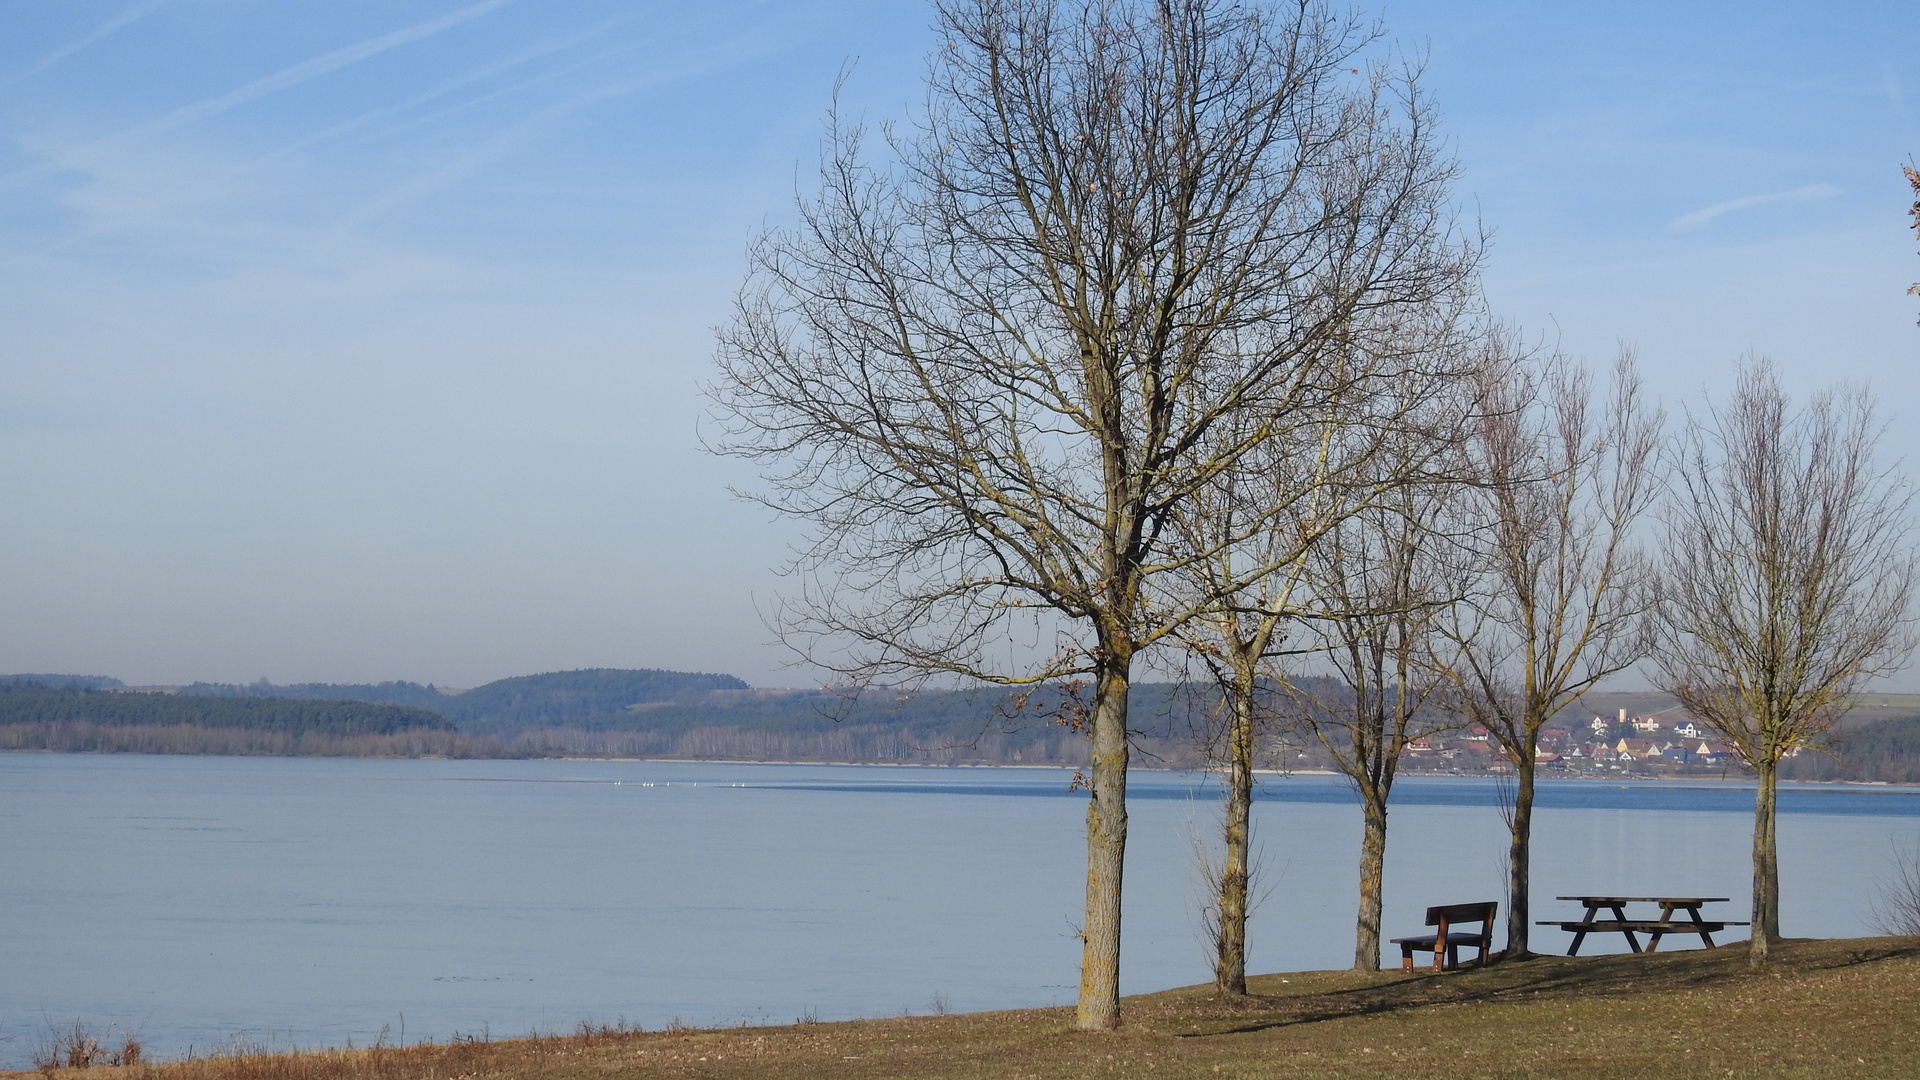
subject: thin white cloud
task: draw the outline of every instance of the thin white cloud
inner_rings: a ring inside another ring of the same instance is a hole
[[[336,224],[356,228],[394,207],[450,185],[517,147],[532,135],[571,114],[601,102],[641,92],[740,64],[776,46],[778,36],[763,30],[744,34],[678,57],[678,62],[640,76],[588,90],[526,115],[475,148],[405,182],[342,216]],[[570,67],[583,67],[608,55],[632,49],[628,44],[591,57]]]
[[[9,82],[17,82],[40,74],[66,59],[149,14],[170,0],[144,0],[123,10],[80,39],[56,50],[36,64],[13,77]]]
[[[1829,197],[1841,193],[1842,188],[1831,184],[1818,184],[1777,192],[1747,196],[1721,202],[1675,218],[1668,226],[1671,231],[1689,231],[1700,227],[1725,214],[1757,206],[1777,203],[1810,201]]]
[[[505,6],[513,0],[485,0],[431,20],[350,45],[300,63],[244,85],[221,96],[178,108],[159,118],[109,136],[92,145],[82,156],[93,156],[104,150],[118,149],[225,112],[239,106],[330,73],[398,47],[425,39]],[[44,161],[0,178],[0,191],[33,177],[44,175],[55,163]]]
[[[503,73],[602,37],[613,28],[632,21],[639,16],[624,16],[597,24],[569,37],[543,43],[511,55],[441,84],[413,97],[365,112],[275,150],[253,164],[258,165],[286,157],[317,144],[353,133],[389,117],[401,114]],[[544,75],[466,101],[454,108],[467,108],[477,103],[549,77]],[[596,59],[622,50],[610,50],[589,59]]]
[[[149,135],[184,126],[332,72],[395,48],[427,38],[504,6],[512,0],[485,0],[432,20],[350,45],[292,66],[247,84],[219,97],[185,106],[130,131],[128,135]]]

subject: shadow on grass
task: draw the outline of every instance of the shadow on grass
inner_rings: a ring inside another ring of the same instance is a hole
[[[1666,991],[1700,989],[1783,972],[1825,972],[1896,959],[1920,957],[1920,939],[1856,939],[1840,949],[1835,942],[1791,938],[1777,943],[1771,964],[1759,971],[1750,967],[1744,940],[1711,948],[1652,954],[1616,954],[1588,957],[1536,956],[1441,974],[1383,975],[1388,981],[1324,991],[1289,994],[1251,994],[1241,999],[1216,998],[1196,1010],[1194,1001],[1186,1003],[1189,1011],[1227,1013],[1217,1017],[1192,1017],[1189,1022],[1207,1026],[1177,1033],[1177,1038],[1198,1039],[1251,1033],[1361,1016],[1404,1013],[1441,1006],[1520,1000],[1611,997],[1655,989]]]

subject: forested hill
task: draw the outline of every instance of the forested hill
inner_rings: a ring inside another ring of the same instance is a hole
[[[454,725],[443,715],[419,708],[382,703],[265,698],[220,698],[194,697],[158,692],[130,692],[59,689],[37,684],[0,685],[0,725],[35,725],[83,723],[101,727],[193,727],[339,736],[391,735],[406,731],[452,731]]]
[[[452,720],[462,731],[496,733],[565,726],[593,728],[620,727],[634,710],[670,704],[696,704],[708,701],[711,695],[750,692],[748,684],[731,675],[676,672],[650,669],[586,669],[510,677],[451,696],[431,685],[400,681],[371,684],[306,683],[279,685],[263,680],[249,684],[193,683],[176,691],[180,696],[193,698],[351,700],[407,705],[431,710]]]
[[[630,715],[634,708],[705,701],[714,692],[748,692],[748,684],[732,675],[676,672],[650,669],[587,669],[522,676],[495,681],[447,699],[441,709],[465,731],[494,733],[544,727],[573,726],[602,726]]]
[[[1817,753],[1804,753],[1783,763],[1782,777],[1799,780],[1823,780],[1846,779],[1896,783],[1920,783],[1920,717],[1905,716],[1873,720],[1842,731],[1830,747],[1835,756]]]
[[[348,700],[406,705],[428,709],[445,715],[450,698],[431,684],[397,681],[374,684],[305,683],[277,685],[263,679],[252,684],[224,684],[197,682],[180,688],[176,693],[184,696],[226,698],[269,698],[323,700]]]
[[[33,685],[63,689],[83,689],[94,690],[120,687],[125,684],[119,679],[105,676],[58,674],[13,674],[0,676],[0,686]]]

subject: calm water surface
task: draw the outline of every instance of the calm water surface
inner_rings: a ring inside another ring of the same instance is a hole
[[[75,1020],[138,1030],[151,1050],[170,1057],[243,1039],[283,1046],[430,1038],[570,1029],[580,1020],[715,1023],[927,1013],[937,998],[958,1011],[1071,1002],[1076,989],[1085,802],[1059,770],[612,762],[474,762],[0,754],[0,1064],[23,1065],[50,1024]],[[1560,781],[1543,784],[1536,819],[1536,915],[1558,914],[1555,894],[1601,892],[1729,896],[1725,917],[1746,917],[1752,789],[1734,786]],[[1331,776],[1264,777],[1255,814],[1266,899],[1255,915],[1249,961],[1256,972],[1349,966],[1360,817],[1344,782]],[[1783,931],[1794,936],[1862,935],[1893,844],[1920,837],[1920,790],[1810,787],[1782,794]],[[1122,986],[1130,994],[1209,978],[1197,928],[1193,834],[1213,831],[1217,788],[1185,773],[1134,774]],[[1426,904],[1499,897],[1505,834],[1491,780],[1403,778],[1392,811],[1387,886],[1387,936],[1417,930]],[[1559,949],[1566,935],[1540,927],[1536,948]]]

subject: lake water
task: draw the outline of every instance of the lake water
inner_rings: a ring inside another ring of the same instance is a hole
[[[22,1066],[50,1026],[74,1021],[137,1030],[151,1051],[171,1057],[243,1039],[280,1046],[419,1039],[569,1030],[580,1021],[702,1024],[889,1015],[1071,1003],[1080,959],[1073,931],[1084,893],[1083,801],[1060,770],[568,761],[424,761],[0,754],[0,1065]],[[1578,912],[1554,895],[1597,892],[1730,896],[1723,917],[1747,917],[1752,790],[1734,785],[1569,781],[1543,782],[1535,834],[1536,916]],[[1346,967],[1351,961],[1359,813],[1342,779],[1326,776],[1263,777],[1254,823],[1267,895],[1250,928],[1253,971]],[[1782,793],[1783,931],[1791,936],[1863,935],[1894,844],[1920,838],[1920,789],[1794,788]],[[1133,779],[1122,982],[1129,994],[1208,980],[1198,927],[1192,835],[1215,831],[1217,787],[1189,774],[1138,772]],[[1500,898],[1505,837],[1492,780],[1404,778],[1395,790],[1387,878],[1387,936],[1418,931],[1426,904]],[[1557,952],[1567,935],[1541,927],[1534,947]]]

